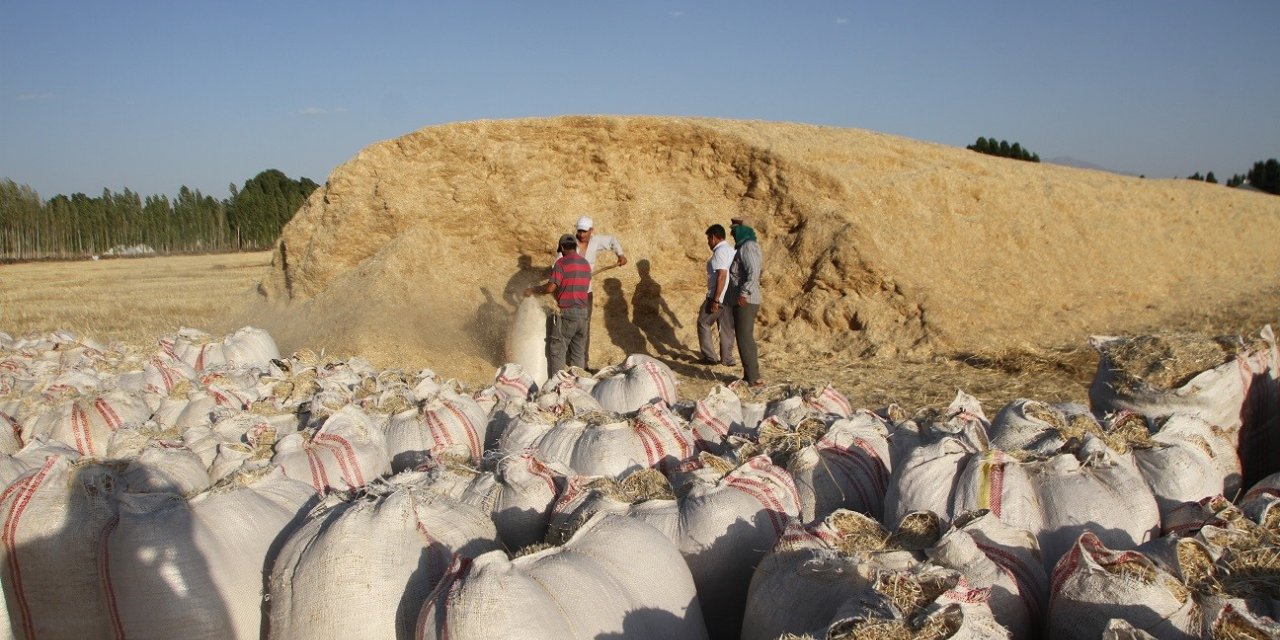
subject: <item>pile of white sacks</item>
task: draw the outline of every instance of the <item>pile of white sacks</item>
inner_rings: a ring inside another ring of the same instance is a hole
[[[426,371],[377,370],[359,358],[339,362],[304,351],[283,358],[267,333],[248,327],[221,338],[186,329],[145,351],[101,344],[65,333],[17,339],[0,333],[0,580],[4,586],[0,630],[19,638],[745,638],[1150,638],[1276,637],[1280,627],[1280,453],[1237,455],[1241,442],[1271,441],[1258,430],[1275,428],[1278,360],[1269,329],[1265,349],[1252,350],[1169,391],[1109,384],[1106,346],[1088,407],[1021,400],[988,417],[974,399],[960,392],[949,407],[908,416],[896,407],[858,411],[835,388],[715,388],[699,400],[680,400],[672,372],[659,361],[638,355],[595,375],[566,370],[540,385],[517,365],[503,366],[489,387],[471,391]]]

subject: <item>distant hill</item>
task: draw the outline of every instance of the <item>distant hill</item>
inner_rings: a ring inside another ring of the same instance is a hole
[[[1123,175],[1137,177],[1138,173],[1127,171],[1119,171],[1099,165],[1094,163],[1069,156],[1061,156],[1045,160],[1046,163],[1070,167],[1102,171]]]

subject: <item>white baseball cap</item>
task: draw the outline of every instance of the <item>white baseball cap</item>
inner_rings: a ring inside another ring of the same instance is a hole
[[[586,216],[578,218],[576,225],[576,230],[589,230],[593,228],[593,222],[591,218]]]

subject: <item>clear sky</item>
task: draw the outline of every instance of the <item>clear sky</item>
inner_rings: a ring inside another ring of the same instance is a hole
[[[687,115],[810,123],[866,129],[963,147],[984,135],[1018,142],[1046,160],[1065,156],[1148,177],[1178,177],[1214,171],[1220,182],[1280,153],[1280,6],[1277,0],[933,1],[860,2],[635,0],[465,2],[391,1],[0,1],[0,176],[34,188],[43,196],[130,188],[143,194],[175,193],[182,184],[219,198],[266,168],[323,183],[330,171],[369,144],[431,125],[466,120],[578,114]]]

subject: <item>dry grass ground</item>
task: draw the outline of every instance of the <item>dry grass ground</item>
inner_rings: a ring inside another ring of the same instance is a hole
[[[145,346],[185,325],[220,335],[233,330],[245,312],[243,305],[259,299],[253,292],[269,266],[270,253],[256,253],[0,265],[0,330],[14,336],[64,329],[103,341]],[[814,385],[831,382],[859,406],[875,408],[895,402],[909,410],[945,406],[959,389],[977,396],[990,413],[1019,396],[1048,401],[1087,402],[1087,389],[1098,361],[1082,334],[1078,345],[1030,345],[999,357],[936,356],[923,359],[851,359],[844,356],[800,357],[778,350],[764,350],[761,364],[770,381]],[[1253,333],[1267,322],[1275,322],[1279,291],[1189,317],[1169,318],[1163,329],[1218,334]],[[730,381],[741,373],[737,370],[704,367],[678,358],[667,359],[682,382],[681,398],[698,398],[717,383]],[[456,360],[408,363],[373,356],[375,366],[428,368],[479,387],[491,381],[493,367]],[[323,349],[327,345],[303,341],[281,347]],[[363,355],[337,352],[329,350],[335,356]]]

